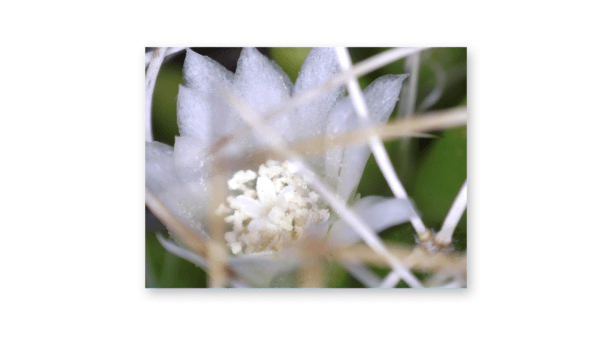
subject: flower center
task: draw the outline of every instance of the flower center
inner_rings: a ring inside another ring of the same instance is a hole
[[[297,175],[297,167],[291,162],[281,162],[270,160],[259,167],[258,174],[251,170],[237,172],[228,182],[229,190],[238,191],[235,196],[229,196],[227,200],[228,206],[221,204],[216,213],[225,216],[225,221],[232,225],[232,230],[225,234],[225,239],[233,254],[267,253],[278,252],[285,243],[301,239],[312,225],[328,220],[329,216],[329,210],[319,206],[319,196],[308,188],[307,182]]]

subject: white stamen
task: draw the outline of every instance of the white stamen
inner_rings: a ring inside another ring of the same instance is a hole
[[[223,206],[218,208],[219,214],[225,215],[225,221],[232,225],[232,231],[225,233],[225,238],[233,254],[252,254],[269,252],[273,253],[278,251],[288,242],[300,239],[307,230],[312,226],[327,220],[329,216],[329,210],[319,207],[319,196],[308,188],[308,183],[294,173],[298,173],[298,166],[288,162],[283,163],[270,160],[265,164],[260,166],[257,174],[253,171],[238,171],[228,182],[228,187],[234,191],[241,191],[243,195],[227,197],[228,207]]]

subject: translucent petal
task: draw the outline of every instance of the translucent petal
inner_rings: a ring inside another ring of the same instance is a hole
[[[206,261],[200,256],[186,249],[179,246],[173,242],[165,238],[159,233],[156,234],[158,240],[163,247],[168,251],[174,255],[184,259],[195,264],[195,265],[200,267],[206,270],[207,266]]]
[[[207,148],[216,142],[220,137],[227,135],[235,130],[243,123],[238,113],[232,109],[228,102],[223,98],[220,92],[212,92],[208,91],[191,89],[180,85],[177,101],[177,117],[179,129],[181,135],[199,139]]]
[[[326,179],[330,186],[337,187],[338,193],[343,200],[347,200],[357,187],[370,154],[369,146],[361,146],[333,149],[326,152],[325,157],[325,169]],[[403,80],[409,75],[385,75],[376,80],[363,91],[370,115],[370,123],[376,124],[386,122],[389,118],[398,99]],[[355,129],[363,124],[360,118],[356,113],[349,97],[345,97],[336,104],[328,118],[327,135],[335,135]]]
[[[174,157],[174,151],[172,147],[158,142],[147,142],[145,148],[145,169],[146,185],[154,195],[159,195],[165,191],[168,187],[179,183],[177,177],[175,170]]]
[[[340,86],[323,93],[318,97],[303,105],[296,110],[292,116],[291,122],[294,127],[294,135],[293,140],[322,136],[325,131],[327,118],[329,113],[344,91],[344,87]],[[302,66],[293,89],[293,96],[297,96],[307,91],[318,87],[326,82],[341,71],[334,48],[313,48],[308,54]]]
[[[357,201],[351,208],[368,226],[376,232],[382,231],[392,226],[409,221],[412,213],[409,201],[405,199],[387,198],[376,196],[368,196]],[[348,246],[361,240],[359,235],[342,218],[333,224],[328,235],[328,243],[333,247]]]
[[[199,193],[198,186],[193,186],[185,182],[180,178],[176,168],[173,148],[167,145],[156,142],[146,143],[146,185],[153,194],[180,220],[191,228],[197,229],[200,234],[205,235],[204,229],[202,225],[205,217],[206,205],[205,195],[209,195],[209,193]]]
[[[214,87],[232,83],[234,76],[232,73],[215,61],[208,57],[198,54],[190,49],[186,49],[186,56],[183,67],[183,80],[185,86],[194,89],[204,91],[210,91],[214,90]]]
[[[248,257],[232,257],[229,261],[229,266],[247,280],[257,287],[269,287],[272,280],[275,276],[295,269],[299,264],[299,259],[289,257],[275,258],[246,256]]]
[[[339,175],[337,189],[337,193],[341,200],[348,201],[355,193],[365,168],[366,164],[371,153],[371,149],[366,145],[358,145],[356,146],[352,146],[346,147],[343,153],[343,159],[339,171]]]
[[[254,48],[244,48],[239,58],[234,80],[234,87],[245,101],[257,114],[262,115],[272,108],[276,107],[289,99],[290,95],[290,80],[279,67],[275,67],[271,61]],[[286,115],[275,119],[268,124],[283,135],[288,130],[288,120]]]
[[[206,149],[204,144],[199,140],[189,137],[176,137],[174,149],[174,158],[176,171],[180,179],[190,187],[195,192],[202,195],[208,195],[206,176],[210,166],[210,160],[205,153]]]

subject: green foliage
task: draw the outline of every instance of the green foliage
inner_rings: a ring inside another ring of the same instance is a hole
[[[187,261],[171,254],[164,249],[157,239],[155,233],[147,232],[146,237],[146,288],[203,288],[207,286],[207,278],[206,274],[202,269]]]

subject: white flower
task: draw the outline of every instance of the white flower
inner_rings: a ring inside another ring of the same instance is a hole
[[[239,135],[245,124],[227,99],[222,96],[223,89],[234,92],[259,115],[266,116],[272,109],[280,106],[292,97],[319,86],[340,71],[335,52],[328,48],[315,48],[307,55],[294,86],[280,67],[253,48],[244,48],[241,54],[235,75],[211,59],[188,50],[183,69],[184,85],[180,86],[178,98],[178,123],[181,136],[176,138],[174,148],[157,142],[146,142],[146,186],[156,196],[186,225],[196,230],[208,240],[206,225],[210,192],[206,184],[212,161],[212,150],[233,135]],[[233,255],[227,263],[248,281],[257,286],[267,286],[275,274],[295,267],[297,260],[279,254],[269,257],[252,254],[259,252],[268,253],[280,251],[287,243],[304,237],[309,231],[314,235],[324,236],[329,228],[328,243],[334,247],[351,244],[360,240],[357,234],[334,214],[330,215],[326,205],[319,198],[295,173],[294,164],[273,162],[247,170],[231,169],[225,172],[229,177],[228,188],[235,193],[217,211],[230,226],[225,237]],[[356,189],[370,153],[368,145],[332,149],[306,158],[313,172],[323,178],[340,199],[351,203],[351,208],[377,232],[389,227],[409,220],[411,211],[408,201],[373,196],[355,200]],[[346,132],[361,125],[349,98],[344,96],[344,90],[340,87],[323,94],[292,112],[280,115],[268,121],[267,125],[288,142]],[[388,120],[398,98],[404,75],[387,75],[379,78],[364,90],[372,123],[382,123]],[[221,153],[233,158],[243,159],[245,154],[267,146],[258,133],[252,131],[220,148]],[[205,264],[200,256],[190,257],[190,253],[168,241],[162,240],[167,249],[200,265]]]

